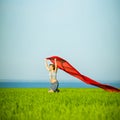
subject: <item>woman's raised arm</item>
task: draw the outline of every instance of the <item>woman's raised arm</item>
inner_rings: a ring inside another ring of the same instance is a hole
[[[57,64],[56,59],[54,59],[55,65],[55,72],[57,72],[58,68],[57,69]]]
[[[49,71],[49,67],[48,64],[47,59],[44,59],[46,69]]]

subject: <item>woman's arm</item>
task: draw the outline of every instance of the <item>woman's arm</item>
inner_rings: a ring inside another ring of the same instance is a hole
[[[55,72],[57,72],[58,68],[57,69],[57,64],[56,59],[54,59],[55,65]]]
[[[48,64],[47,59],[44,59],[46,69],[49,71],[49,67]]]

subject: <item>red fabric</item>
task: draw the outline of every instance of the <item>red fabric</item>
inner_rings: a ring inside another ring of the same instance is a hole
[[[79,72],[68,62],[64,59],[57,56],[53,56],[51,57],[45,58],[48,59],[54,64],[54,60],[56,57],[57,66],[58,68],[64,71],[77,78],[88,84],[96,86],[101,88],[107,91],[114,92],[120,92],[120,90],[119,89],[109,85],[103,84],[100,83],[95,81],[96,80],[93,80],[90,78],[84,75],[83,75]]]

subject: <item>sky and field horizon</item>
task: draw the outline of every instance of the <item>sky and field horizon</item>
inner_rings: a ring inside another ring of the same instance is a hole
[[[0,82],[32,82],[37,81],[35,82],[49,81],[48,71],[46,71],[44,64],[44,58],[55,55],[62,57],[71,63],[80,73],[85,75],[97,81],[107,83],[120,81],[120,57],[119,53],[120,49],[120,0],[56,0],[16,0],[1,0],[0,3],[0,39]],[[65,82],[69,82],[71,79],[74,82],[80,82],[77,79],[60,70],[58,72],[58,80]]]

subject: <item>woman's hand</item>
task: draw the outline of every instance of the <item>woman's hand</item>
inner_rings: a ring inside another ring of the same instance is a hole
[[[48,59],[45,58],[44,61],[47,62],[48,62]]]
[[[49,60],[45,58],[44,60]]]
[[[47,61],[46,57],[44,60],[45,61]]]

